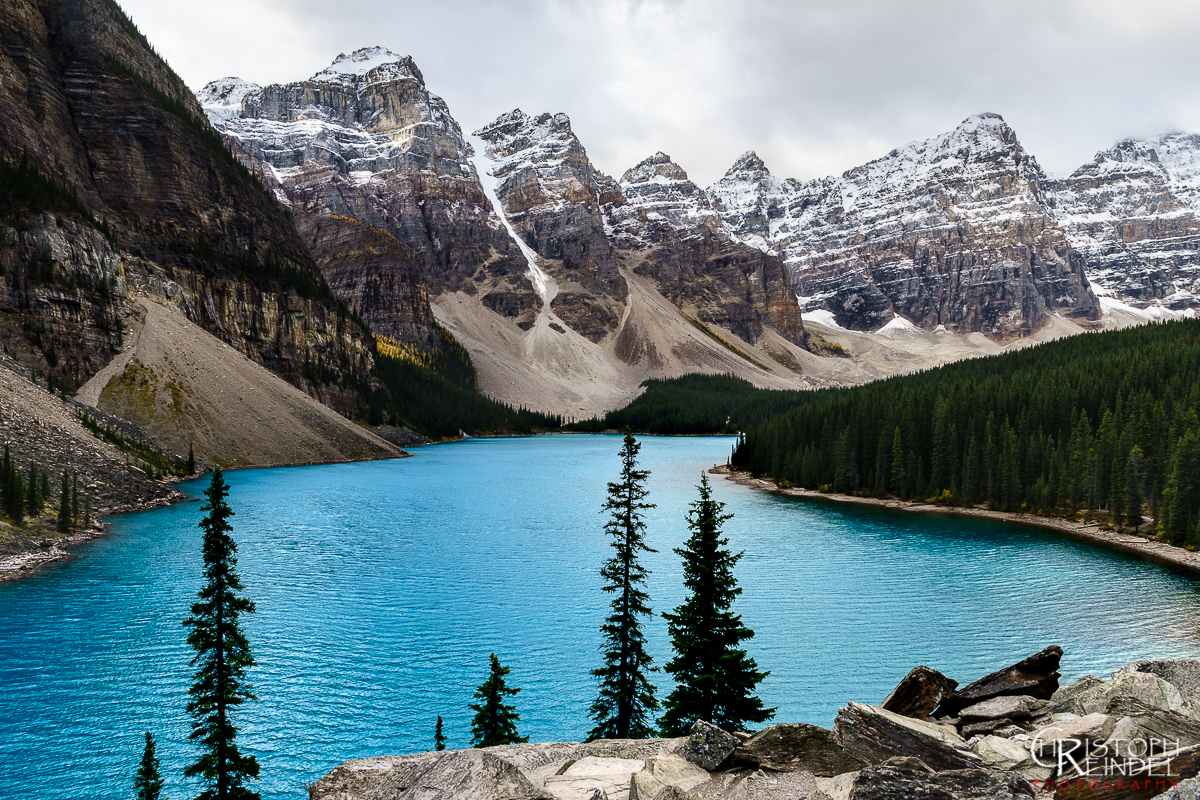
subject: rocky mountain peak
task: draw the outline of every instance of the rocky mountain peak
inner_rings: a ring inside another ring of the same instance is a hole
[[[545,155],[552,151],[565,151],[577,148],[582,152],[582,146],[572,132],[569,117],[564,113],[545,113],[533,118],[518,108],[499,117],[472,134],[487,142],[487,156],[497,162],[522,151],[537,150],[536,157]]]
[[[423,89],[425,85],[422,74],[410,56],[401,56],[383,47],[376,46],[363,48],[353,51],[350,55],[339,54],[330,66],[315,75],[310,79],[312,83],[327,82],[356,84],[410,78],[418,82]]]
[[[217,117],[227,119],[241,116],[244,99],[248,96],[256,96],[261,94],[262,88],[258,85],[233,76],[211,81],[195,94],[205,112],[211,118]]]
[[[679,166],[673,162],[669,156],[659,151],[628,170],[621,178],[621,184],[631,184],[655,181],[662,183],[688,181],[687,173]]]
[[[748,179],[752,180],[771,174],[763,161],[754,150],[750,150],[738,157],[724,176],[724,180]]]

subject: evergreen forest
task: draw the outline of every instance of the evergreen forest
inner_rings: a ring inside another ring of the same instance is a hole
[[[1183,320],[1123,330],[1077,336],[1010,353],[951,364],[858,387],[816,391],[811,402],[749,428],[734,451],[730,466],[786,484],[849,494],[885,496],[1048,515],[1096,513],[1118,527],[1140,525],[1148,512],[1169,543],[1200,547],[1200,326],[1200,320]]]

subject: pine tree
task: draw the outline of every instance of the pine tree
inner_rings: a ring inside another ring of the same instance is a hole
[[[759,682],[769,673],[758,671],[756,662],[739,645],[755,635],[730,608],[741,591],[732,572],[743,553],[730,554],[720,528],[734,515],[724,513],[725,504],[712,499],[708,478],[702,475],[699,490],[700,500],[691,504],[687,522],[692,534],[683,547],[674,549],[683,559],[684,584],[689,593],[683,604],[665,614],[676,656],[663,668],[675,678],[676,687],[664,702],[665,713],[658,722],[663,736],[684,736],[694,721],[701,719],[728,730],[741,730],[745,723],[760,723],[772,717],[775,709],[767,709],[753,693]]]
[[[69,533],[73,526],[71,514],[70,493],[67,471],[64,469],[61,481],[59,501],[59,508],[57,518],[57,531],[60,533]]]
[[[436,751],[445,751],[447,740],[442,729],[444,724],[441,715],[438,715],[436,720],[434,740]]]
[[[142,759],[134,782],[135,800],[160,800],[163,783],[159,771],[159,761],[155,752],[155,740],[148,730],[145,734],[145,744]]]
[[[229,490],[218,467],[205,493],[208,503],[200,509],[209,513],[199,522],[204,534],[203,549],[205,584],[184,625],[190,628],[188,642],[196,653],[190,664],[196,667],[187,710],[194,718],[190,739],[202,746],[202,756],[185,770],[186,777],[202,777],[208,785],[198,800],[258,800],[259,794],[245,787],[245,781],[258,778],[259,764],[253,756],[242,756],[235,743],[237,729],[230,718],[230,712],[246,701],[255,699],[245,677],[245,670],[255,664],[249,645],[239,623],[239,615],[254,612],[254,603],[236,593],[243,587],[235,570],[237,546],[230,534],[232,527],[227,520],[235,514],[224,501]]]
[[[189,450],[187,460],[185,466],[186,474],[191,475],[195,474],[196,468],[194,453],[192,445],[189,443]]]
[[[905,463],[901,432],[899,426],[896,426],[893,438],[892,447],[891,486],[893,493],[902,499],[906,493],[907,477],[905,469]]]
[[[505,696],[515,696],[521,689],[507,687],[504,678],[511,670],[501,665],[494,651],[490,656],[490,675],[477,689],[474,696],[482,702],[467,706],[476,712],[472,725],[472,747],[486,747],[527,742],[529,738],[519,736],[516,726],[519,716],[514,706],[505,704]]]
[[[654,687],[645,675],[653,669],[653,660],[645,650],[645,640],[639,617],[652,615],[648,593],[642,589],[650,572],[639,561],[639,552],[656,552],[645,544],[645,524],[642,519],[642,511],[656,506],[644,502],[647,492],[645,484],[650,472],[637,469],[637,456],[641,446],[627,429],[620,454],[622,461],[621,481],[608,484],[608,497],[603,508],[611,514],[604,530],[611,536],[616,554],[603,565],[600,574],[605,580],[604,591],[614,594],[611,613],[602,626],[604,665],[591,673],[600,681],[598,696],[588,712],[597,724],[589,733],[589,739],[625,739],[648,738],[653,732],[648,718],[658,707]]]
[[[1125,508],[1126,514],[1125,523],[1131,526],[1135,529],[1143,523],[1142,511],[1143,497],[1141,490],[1144,458],[1141,448],[1134,444],[1129,454],[1125,470]]]
[[[75,527],[79,526],[81,519],[81,511],[78,490],[78,477],[77,473],[73,471],[72,476],[70,499],[71,509],[71,518]]]
[[[28,472],[28,480],[25,489],[25,506],[27,514],[34,519],[41,514],[41,504],[39,496],[39,486],[36,463],[31,460]]]

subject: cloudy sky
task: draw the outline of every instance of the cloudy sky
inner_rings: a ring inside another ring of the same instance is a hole
[[[938,134],[980,110],[1001,113],[1048,172],[1068,172],[1120,138],[1200,128],[1200,8],[1196,0],[822,0],[423,0],[119,0],[156,47],[193,88],[231,74],[262,84],[302,80],[359,46],[381,45],[415,58],[431,91],[442,96],[467,132],[516,107],[530,113],[565,111],[597,167],[615,176],[658,149],[670,154],[702,186],[717,180],[740,153],[754,148],[777,176],[807,179],[842,172],[907,142]]]

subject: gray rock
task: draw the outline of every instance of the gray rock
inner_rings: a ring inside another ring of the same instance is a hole
[[[1125,672],[1117,674],[1113,681],[1095,684],[1056,703],[1053,707],[1056,712],[1068,712],[1085,715],[1104,711],[1115,698],[1122,697],[1129,698],[1149,706],[1190,714],[1192,708],[1176,687],[1156,675],[1140,672]]]
[[[1063,650],[1057,646],[1051,646],[1015,664],[980,678],[944,700],[934,714],[939,717],[956,716],[962,709],[989,699],[1002,696],[1025,695],[1039,699],[1050,699],[1058,687],[1058,669]]]
[[[1033,786],[1023,777],[1011,772],[995,772],[983,769],[970,769],[932,773],[879,766],[865,769],[859,773],[848,800],[913,800],[918,797],[933,800],[1022,800],[1035,797]]]
[[[966,748],[966,743],[953,729],[927,721],[906,717],[878,708],[850,702],[847,708],[840,709],[834,724],[835,737],[847,754],[867,764],[880,764],[894,756],[915,756],[936,770],[977,768],[981,763],[980,759]]]
[[[1200,800],[1200,778],[1190,778],[1180,782],[1166,793],[1159,796],[1160,800]]]
[[[1023,695],[997,697],[963,708],[959,715],[964,723],[981,720],[1005,719],[1014,720],[1029,718],[1049,707],[1049,702]]]
[[[1079,695],[1105,683],[1104,679],[1091,675],[1087,675],[1072,684],[1059,687],[1050,699],[1051,707],[1056,710],[1062,707],[1069,705],[1072,700]]]
[[[663,754],[649,759],[641,771],[633,774],[630,787],[629,800],[664,800],[666,789],[673,787],[685,792],[709,780],[710,776],[708,772],[675,754]]]
[[[1064,759],[1071,755],[1080,760],[1093,747],[1109,739],[1115,726],[1115,720],[1109,716],[1097,713],[1075,719],[1061,721],[1035,732],[1031,746],[1031,751],[1042,764],[1067,763]]]
[[[732,758],[733,764],[779,771],[807,771],[817,776],[827,777],[860,769],[866,764],[846,754],[836,740],[832,731],[816,726],[800,723],[776,725],[766,728],[753,736],[736,750]]]
[[[1200,659],[1166,659],[1142,661],[1121,668],[1113,674],[1114,679],[1123,674],[1135,672],[1155,675],[1175,687],[1189,704],[1200,707]]]
[[[828,778],[817,778],[816,782],[819,790],[830,800],[847,800],[853,788],[858,772],[851,772]]]
[[[1013,727],[1012,720],[1005,718],[999,719],[991,719],[965,724],[960,728],[960,732],[963,737],[969,739],[974,736],[982,734],[990,734],[1001,728]]]
[[[1129,697],[1116,697],[1105,710],[1107,714],[1117,719],[1130,718],[1138,729],[1134,736],[1121,738],[1135,738],[1140,737],[1146,740],[1157,740],[1162,743],[1161,750],[1174,749],[1200,744],[1200,723],[1194,719],[1175,712],[1147,705]],[[1130,730],[1132,726],[1126,724],[1122,732]],[[1119,736],[1114,730],[1113,737]]]
[[[356,793],[338,794],[321,790],[328,777],[309,790],[312,800],[354,798],[387,798],[391,800],[552,800],[553,796],[544,788],[533,784],[519,768],[488,751],[472,749],[429,754],[430,757],[401,764],[383,775],[366,790]]]
[[[947,696],[953,693],[958,686],[958,682],[927,666],[918,666],[905,676],[879,706],[900,715],[923,719],[927,718]]]
[[[686,760],[708,771],[714,770],[733,753],[740,743],[735,736],[703,720],[697,720],[690,729],[690,733],[680,753]]]
[[[1182,784],[1200,774],[1200,746],[1178,750],[1169,755],[1170,761],[1158,760],[1148,769],[1132,770],[1121,776],[1103,775],[1094,770],[1087,781],[1073,775],[1056,780],[1055,800],[1149,800],[1160,797],[1175,784]],[[1189,786],[1188,791],[1195,791]]]
[[[555,775],[544,778],[544,787],[557,800],[592,800],[598,793],[606,800],[626,800],[630,797],[632,776],[643,770],[646,763],[640,760],[591,756],[585,756],[569,763]]]

